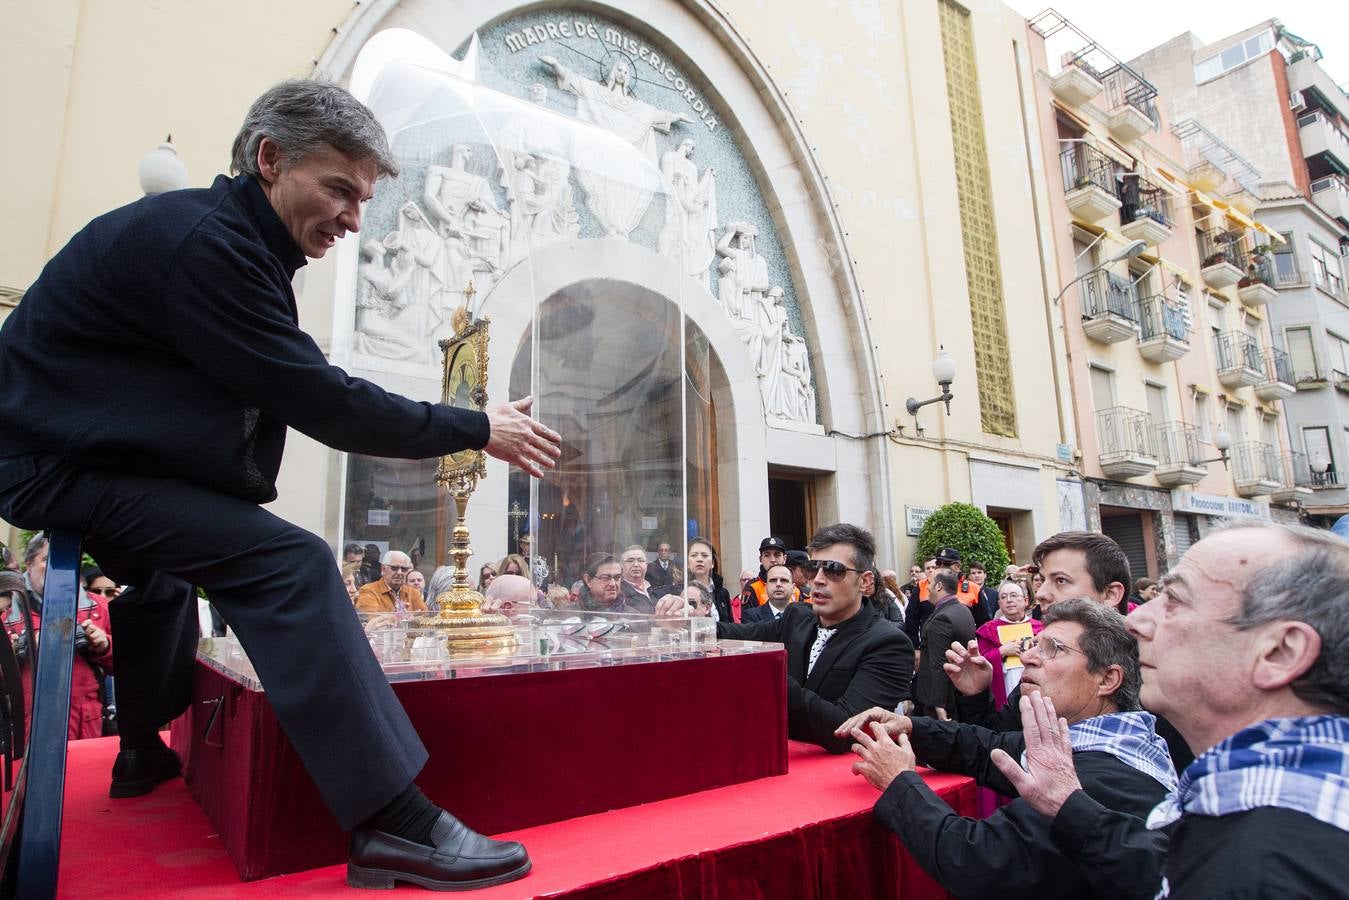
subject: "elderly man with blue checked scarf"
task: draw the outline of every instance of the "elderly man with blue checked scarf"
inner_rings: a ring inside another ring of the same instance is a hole
[[[1029,745],[1018,731],[995,732],[984,727],[870,710],[845,722],[838,732],[856,740],[854,771],[883,792],[873,813],[898,836],[924,869],[954,895],[965,897],[1077,898],[1091,894],[1091,880],[1056,847],[1050,833],[1051,821],[1018,798],[981,820],[959,816],[912,771],[919,762],[939,769],[971,775],[981,784],[1013,798],[1017,792],[992,763],[994,753],[1020,758]],[[1028,641],[1022,656],[1024,690],[1051,694],[1068,717],[1072,758],[1082,772],[1086,793],[1104,808],[1143,816],[1177,787],[1176,775],[1165,741],[1154,732],[1155,717],[1140,708],[1139,649],[1119,612],[1089,599],[1058,602],[1046,612],[1043,632]]]
[[[1333,897],[1349,893],[1344,861],[1349,855],[1349,558],[1349,545],[1330,532],[1260,521],[1237,521],[1197,543],[1162,581],[1160,595],[1131,613],[1127,623],[1140,642],[1144,703],[1170,719],[1198,755],[1182,774],[1177,789],[1145,816],[1106,808],[1083,791],[1082,770],[1056,702],[1032,695],[1021,702],[1027,752],[1021,765],[1001,754],[993,761],[1030,805],[1052,819],[1054,843],[1091,879],[1094,895],[1117,897]]]

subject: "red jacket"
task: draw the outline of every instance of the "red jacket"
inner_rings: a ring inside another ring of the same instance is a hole
[[[85,594],[79,602],[76,615],[77,625],[90,620],[108,636],[108,649],[102,654],[96,656],[77,652],[72,674],[71,702],[68,729],[68,740],[102,737],[102,704],[100,678],[94,673],[93,665],[99,666],[105,674],[112,673],[113,651],[110,618],[106,599],[99,595]],[[30,656],[21,661],[25,706],[25,717],[31,721],[33,673]],[[25,622],[6,622],[5,629],[12,638],[25,631]],[[33,613],[35,627],[40,621],[40,615]]]

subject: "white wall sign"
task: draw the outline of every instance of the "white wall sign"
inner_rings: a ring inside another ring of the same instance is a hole
[[[932,506],[915,506],[905,505],[906,533],[910,536],[918,536],[927,518],[935,512],[938,507]]]
[[[1240,516],[1270,519],[1269,506],[1266,502],[1193,492],[1172,491],[1173,512],[1217,516]]]
[[[371,509],[367,511],[367,524],[373,526],[386,526],[390,525],[390,510],[386,509]]]

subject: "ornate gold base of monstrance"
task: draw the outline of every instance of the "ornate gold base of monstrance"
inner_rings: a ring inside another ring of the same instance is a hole
[[[442,457],[435,479],[454,499],[456,515],[449,554],[454,570],[452,587],[435,598],[439,613],[413,618],[410,623],[412,628],[433,629],[444,634],[448,651],[453,656],[487,656],[513,653],[518,645],[514,631],[505,615],[481,612],[484,596],[470,586],[467,563],[472,553],[465,516],[467,504],[478,478],[486,475],[485,453],[471,450]],[[440,343],[444,356],[443,403],[480,410],[486,405],[487,347],[489,318],[468,322],[463,310],[456,310],[456,324],[464,323],[454,336]],[[471,284],[466,291],[466,307],[473,290]]]

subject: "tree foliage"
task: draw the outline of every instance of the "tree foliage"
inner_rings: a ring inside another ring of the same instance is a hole
[[[977,507],[965,503],[953,502],[938,508],[924,523],[918,538],[920,559],[931,558],[942,547],[953,547],[961,553],[962,571],[967,572],[971,563],[976,561],[984,565],[989,574],[989,584],[997,584],[1006,566],[1011,562],[1000,530],[995,522]]]

